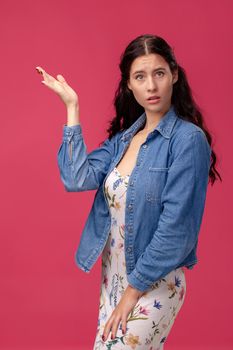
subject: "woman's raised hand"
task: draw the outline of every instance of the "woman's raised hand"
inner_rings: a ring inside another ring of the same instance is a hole
[[[42,83],[52,90],[59,96],[66,106],[67,108],[71,106],[75,106],[78,107],[78,97],[76,93],[67,83],[64,77],[60,74],[57,75],[57,79],[47,73],[44,69],[37,65],[36,69],[39,74],[42,74],[44,80],[41,81]]]

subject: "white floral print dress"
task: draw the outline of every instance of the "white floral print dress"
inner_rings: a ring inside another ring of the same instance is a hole
[[[128,316],[127,321],[125,334],[122,333],[120,321],[114,340],[111,340],[111,330],[105,342],[101,339],[105,325],[119,301],[128,284],[127,280],[124,249],[124,226],[126,195],[129,175],[121,176],[116,166],[106,180],[105,187],[105,191],[109,206],[111,215],[111,230],[102,254],[102,276],[101,280],[99,312],[97,332],[94,344],[93,350],[126,350],[130,349],[147,350],[159,350],[164,349],[164,344],[176,317],[184,301],[184,297],[186,292],[186,283],[184,269],[181,267],[170,272],[166,276],[155,282],[152,286],[138,301],[134,308]]]

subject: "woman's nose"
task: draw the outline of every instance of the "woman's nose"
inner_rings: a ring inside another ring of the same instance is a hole
[[[147,81],[147,89],[150,90],[157,90],[157,85],[155,81],[152,77],[149,77]]]

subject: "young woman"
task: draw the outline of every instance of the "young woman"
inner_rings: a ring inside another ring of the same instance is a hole
[[[58,164],[62,180],[67,191],[84,191],[97,189],[92,207],[85,225],[75,257],[77,266],[88,273],[102,252],[102,276],[100,294],[98,328],[93,349],[136,349],[161,350],[184,300],[186,292],[186,284],[184,268],[192,269],[197,262],[197,244],[204,208],[209,176],[213,184],[219,174],[215,168],[216,156],[211,146],[211,137],[204,124],[202,115],[193,99],[184,69],[177,62],[171,48],[164,39],[158,36],[146,34],[135,38],[126,48],[120,61],[121,79],[114,100],[116,115],[108,129],[109,135],[100,147],[87,154],[79,117],[80,111],[77,94],[68,84],[62,75],[58,75],[56,80],[43,69],[37,66],[37,71],[43,75],[42,83],[58,94],[67,107],[68,122],[63,127],[63,140],[58,152]]]

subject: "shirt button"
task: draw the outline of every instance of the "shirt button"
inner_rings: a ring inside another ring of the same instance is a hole
[[[132,210],[133,207],[132,204],[129,204],[128,207],[129,210]]]
[[[130,232],[134,231],[133,230],[131,225],[128,225],[128,231]]]
[[[147,148],[147,144],[145,144],[144,143],[143,148]]]
[[[131,252],[132,251],[132,247],[128,247],[127,250],[127,252]]]

